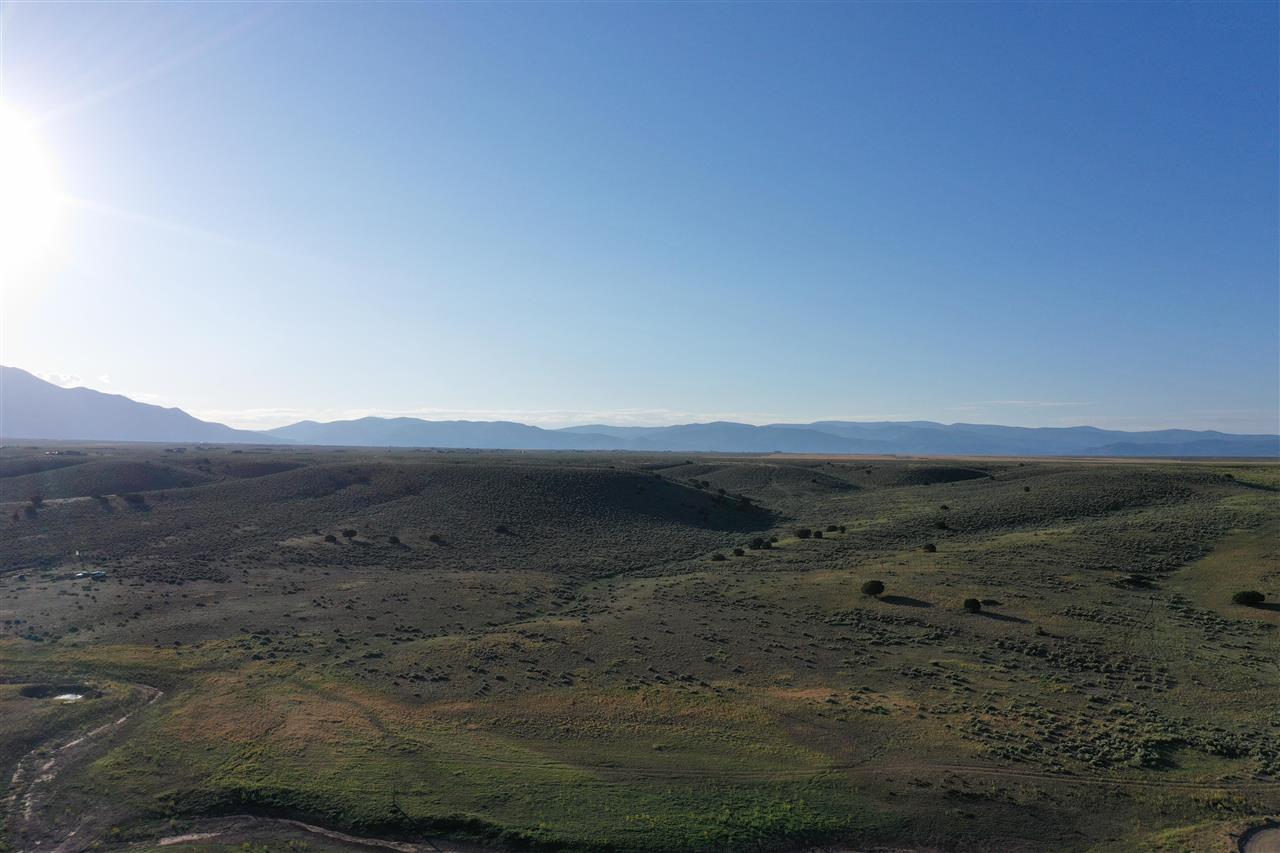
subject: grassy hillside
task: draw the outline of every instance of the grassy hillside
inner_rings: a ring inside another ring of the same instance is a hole
[[[1280,811],[1280,607],[1233,604],[1238,588],[1280,597],[1280,467],[1255,464],[868,460],[567,454],[96,449],[78,465],[39,471],[42,450],[4,450],[0,482],[63,475],[38,507],[21,491],[4,491],[0,557],[0,770],[12,774],[40,740],[58,772],[52,782],[16,785],[4,836],[13,850],[68,834],[107,849],[185,849],[159,840],[197,833],[185,850],[263,844],[268,849],[356,849],[281,820],[380,839],[466,838],[479,846],[625,850],[786,849],[813,843],[951,850],[1224,850],[1229,835]],[[79,684],[85,698],[64,705],[23,688]],[[61,743],[121,717],[132,716],[61,752]],[[138,471],[181,477],[139,487]],[[881,596],[861,594],[869,579],[885,583]],[[108,571],[101,581],[73,577],[88,568]]]

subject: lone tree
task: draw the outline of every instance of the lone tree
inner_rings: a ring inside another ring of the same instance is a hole
[[[976,598],[966,598],[964,601],[962,606],[964,610],[970,613],[978,613],[982,611],[982,604],[980,600]]]
[[[798,538],[803,539],[809,539],[812,535],[812,530],[809,528],[798,528],[794,531],[794,535]]]
[[[714,553],[710,556],[711,561],[724,561],[727,559],[722,553]]]
[[[923,547],[924,552],[929,553],[934,553],[938,550],[934,543],[926,543]]]
[[[1239,605],[1254,607],[1261,605],[1265,600],[1265,594],[1259,591],[1253,590],[1243,590],[1235,593],[1232,597],[1232,601]]]
[[[883,582],[879,580],[869,580],[861,585],[861,591],[864,595],[873,596],[880,596],[885,590],[885,586]]]

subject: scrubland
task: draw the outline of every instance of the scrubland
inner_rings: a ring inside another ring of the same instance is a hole
[[[0,449],[0,772],[12,779],[2,838],[10,850],[358,849],[347,835],[410,849],[740,850],[747,849],[1190,851],[1235,849],[1235,836],[1280,811],[1280,465],[1246,462],[815,458],[113,446],[45,446]],[[1239,589],[1267,593],[1260,607],[1232,603]],[[860,591],[869,579],[885,584],[878,597]]]

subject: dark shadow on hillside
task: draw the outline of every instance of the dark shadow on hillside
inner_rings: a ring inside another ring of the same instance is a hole
[[[984,610],[974,615],[977,615],[997,621],[1025,624],[1029,624],[1029,620],[1022,618],[1005,614],[997,613]]]
[[[898,606],[906,606],[922,608],[928,608],[934,606],[929,602],[907,596],[895,595],[882,595],[878,599],[885,603]]]
[[[1272,602],[1264,602],[1253,607],[1253,609],[1262,610],[1273,612],[1280,612],[1280,603]]]
[[[1236,841],[1236,846],[1234,849],[1241,851],[1247,851],[1254,836],[1267,831],[1280,828],[1280,821],[1272,819],[1268,819],[1264,822],[1250,827],[1240,834]]]
[[[671,480],[655,478],[638,491],[625,491],[616,487],[611,490],[601,489],[599,495],[610,498],[609,503],[650,519],[682,523],[701,528],[725,532],[744,532],[762,530],[775,526],[779,518],[777,513],[748,499],[728,494],[721,495],[694,488]]]
[[[1274,492],[1280,491],[1280,487],[1277,486],[1229,477],[1230,482],[1236,485],[1255,490]]]
[[[909,466],[904,469],[887,469],[873,478],[881,485],[887,487],[924,486],[937,484],[954,483],[971,480],[986,479],[991,475],[988,471],[959,466]]]

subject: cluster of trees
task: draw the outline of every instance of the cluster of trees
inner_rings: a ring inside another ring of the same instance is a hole
[[[824,530],[820,529],[813,529],[806,527],[801,527],[794,530],[794,534],[798,539],[820,538],[824,538]],[[845,533],[847,529],[846,525],[840,525],[830,524],[825,527],[825,532],[829,533],[838,532]]]
[[[872,579],[864,582],[861,587],[862,594],[873,597],[877,597],[883,594],[886,588],[884,582],[878,579]],[[976,598],[965,598],[961,606],[966,612],[973,613],[977,613],[982,611],[982,602]]]
[[[341,535],[348,540],[354,540],[358,533],[356,529],[347,528],[341,531]],[[331,533],[323,535],[323,541],[330,544],[338,542],[337,536]],[[397,535],[389,535],[387,540],[390,545],[397,546],[401,544],[401,541]],[[312,535],[321,535],[320,528],[312,528]]]

